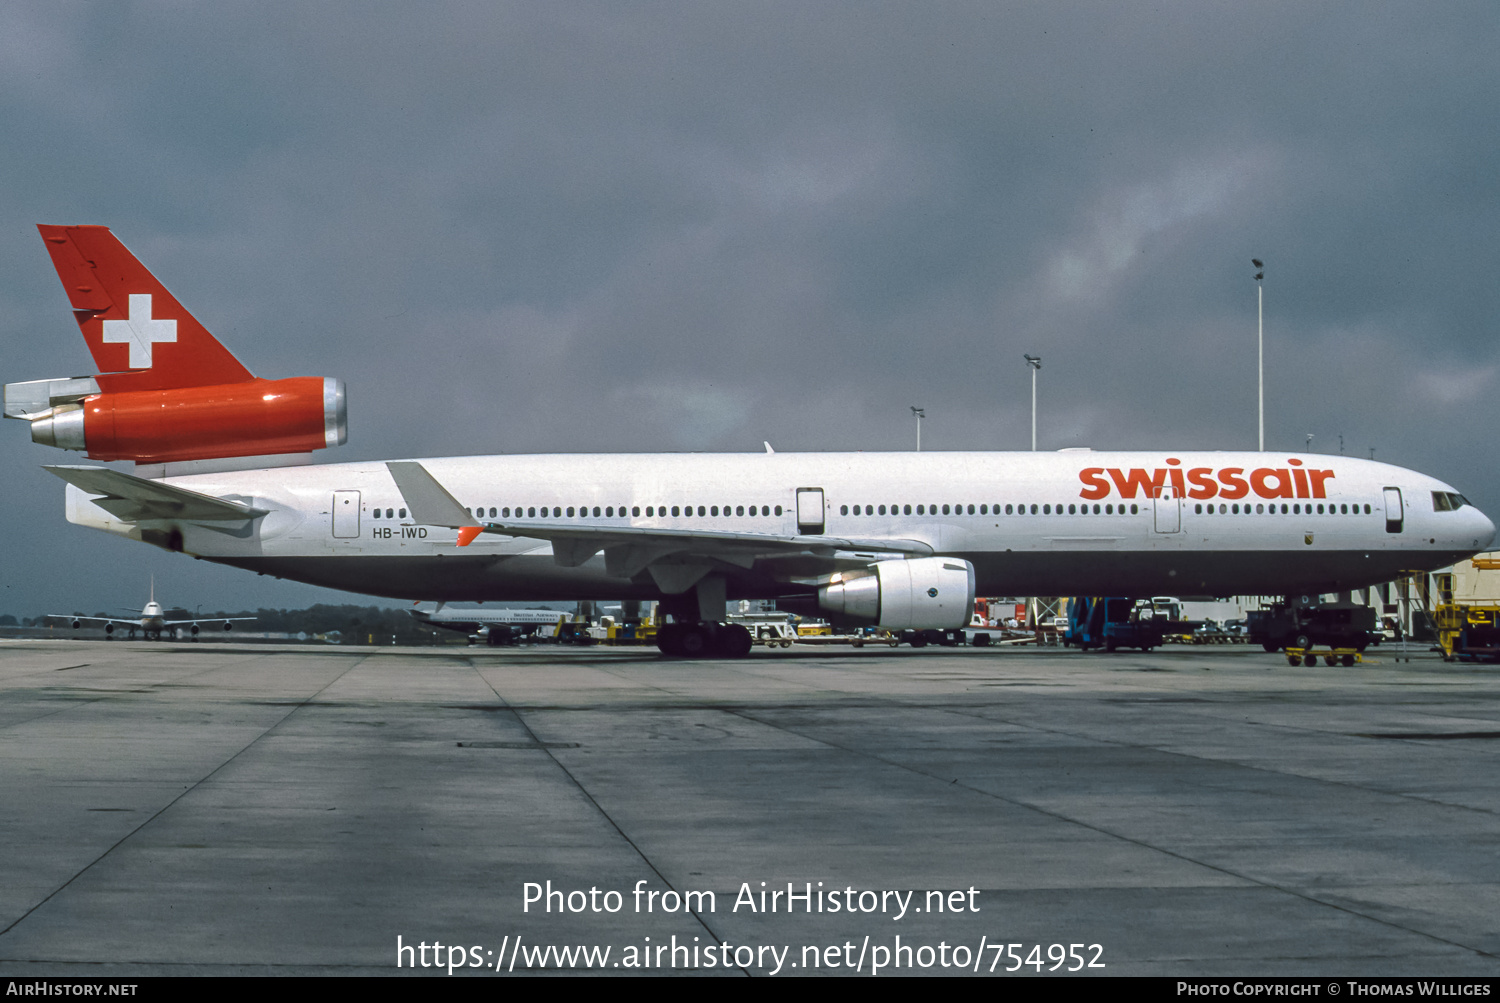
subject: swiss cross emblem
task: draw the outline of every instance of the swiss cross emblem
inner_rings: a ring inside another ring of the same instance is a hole
[[[130,294],[129,299],[129,318],[125,320],[107,320],[103,322],[103,343],[125,343],[129,345],[129,368],[134,369],[147,369],[152,367],[152,345],[158,342],[175,342],[177,338],[177,321],[168,319],[152,319],[152,294]]]

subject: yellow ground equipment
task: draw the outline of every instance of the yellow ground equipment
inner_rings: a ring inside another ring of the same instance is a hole
[[[1316,651],[1312,648],[1287,647],[1285,652],[1289,665],[1296,666],[1300,664],[1309,667],[1315,666],[1319,658],[1323,659],[1325,665],[1330,667],[1338,664],[1349,666],[1362,662],[1362,654],[1354,648],[1330,648],[1323,651]]]
[[[1434,575],[1437,602],[1433,604],[1433,618],[1444,660],[1500,662],[1500,552],[1479,555],[1455,566],[1451,574]]]

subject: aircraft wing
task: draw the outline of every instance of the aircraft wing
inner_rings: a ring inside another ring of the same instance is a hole
[[[43,619],[54,620],[64,620],[78,623],[82,625],[102,625],[115,624],[138,628],[141,620],[140,616],[125,618],[82,616],[77,616],[65,614],[46,614]]]
[[[928,544],[918,540],[797,535],[707,530],[694,530],[514,520],[499,522],[477,520],[417,461],[398,461],[386,463],[416,523],[459,529],[459,546],[465,546],[482,532],[546,540],[552,544],[557,564],[576,568],[603,550],[609,574],[627,578],[648,567],[660,582],[666,570],[654,567],[659,562],[680,565],[695,558],[717,560],[749,569],[759,559],[808,556],[826,558],[857,553],[931,557],[935,550]]]
[[[171,620],[163,620],[164,626],[169,626],[199,624],[220,624],[230,622],[250,622],[258,620],[258,617],[200,617],[193,619]]]
[[[148,519],[189,519],[201,521],[245,521],[267,513],[241,502],[208,495],[108,468],[87,466],[47,465],[44,469],[95,497],[92,502],[123,521],[132,522]]]

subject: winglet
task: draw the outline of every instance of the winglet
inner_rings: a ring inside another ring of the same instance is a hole
[[[770,441],[762,441],[765,448],[765,452],[768,454],[774,454],[774,450],[769,442]]]
[[[391,461],[386,464],[416,523],[458,529],[458,547],[468,546],[484,529],[474,518],[418,461]]]

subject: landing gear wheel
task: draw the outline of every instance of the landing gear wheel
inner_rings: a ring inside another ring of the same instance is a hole
[[[911,647],[916,648],[922,648],[926,646],[928,642],[926,637],[922,632],[918,631],[913,633],[909,640]]]
[[[684,629],[683,625],[677,624],[665,624],[660,627],[657,633],[657,646],[663,654],[674,657],[680,657],[683,653],[681,645],[681,639]]]
[[[679,654],[683,657],[696,658],[701,657],[708,653],[712,645],[712,638],[708,629],[702,625],[684,626],[679,645]]]
[[[1268,653],[1273,653],[1280,650],[1280,646],[1273,642],[1267,641],[1262,643],[1263,650]]]
[[[1290,646],[1305,649],[1309,648],[1313,645],[1310,637],[1306,634],[1298,634],[1294,639]]]
[[[722,627],[718,630],[714,639],[718,655],[728,658],[743,658],[749,654],[753,646],[753,640],[747,628],[738,624],[731,624]]]

